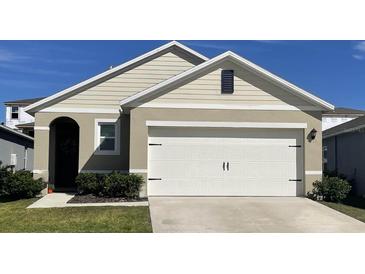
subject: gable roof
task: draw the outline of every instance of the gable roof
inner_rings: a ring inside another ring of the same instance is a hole
[[[323,138],[327,138],[335,136],[341,134],[351,132],[365,128],[365,116],[363,116],[358,118],[357,118],[347,122],[328,129],[324,131],[323,132]]]
[[[23,99],[11,101],[4,102],[5,105],[29,105],[41,100],[45,98],[46,97],[40,97],[42,98],[37,98]]]
[[[341,115],[354,115],[361,116],[365,114],[365,110],[352,109],[350,108],[336,107],[334,110],[326,112],[323,114],[324,116]]]
[[[3,130],[7,132],[13,134],[11,135],[15,135],[28,140],[34,141],[35,140],[31,137],[23,133],[13,129],[4,125],[0,124],[0,130]]]
[[[47,106],[53,102],[61,99],[83,90],[83,88],[87,88],[91,87],[109,77],[111,77],[122,72],[124,72],[134,67],[135,65],[155,56],[157,56],[171,49],[176,49],[183,52],[193,58],[198,59],[200,63],[208,60],[208,58],[176,41],[172,41],[160,47],[146,53],[122,64],[108,70],[84,81],[80,83],[70,87],[57,93],[32,104],[25,108],[25,111],[31,114]]]
[[[194,79],[194,76],[205,71],[207,71],[212,67],[227,60],[231,61],[240,66],[270,81],[274,84],[283,88],[291,93],[317,105],[326,110],[333,110],[335,106],[298,87],[279,77],[260,67],[236,54],[230,51],[228,51],[220,55],[190,69],[184,72],[166,80],[154,86],[129,97],[121,101],[120,103],[122,107],[132,107],[143,103],[149,100],[152,96],[161,95],[170,88],[181,83]]]

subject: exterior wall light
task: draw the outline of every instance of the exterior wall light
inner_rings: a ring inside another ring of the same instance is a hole
[[[310,132],[309,135],[310,142],[311,141],[312,141],[316,138],[317,130],[313,128]]]

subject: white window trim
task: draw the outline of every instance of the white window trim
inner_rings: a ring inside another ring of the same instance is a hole
[[[120,122],[118,118],[114,119],[95,119],[95,123],[94,144],[94,154],[97,155],[120,155]],[[115,123],[115,149],[112,151],[103,151],[99,150],[100,140],[100,123]]]

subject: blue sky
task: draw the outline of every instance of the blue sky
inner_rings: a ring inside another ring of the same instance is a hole
[[[179,41],[209,57],[213,57],[225,51],[230,50],[235,52],[279,76],[305,89],[337,106],[341,106],[365,109],[365,41]],[[112,65],[117,65],[157,47],[169,41],[0,41],[0,102],[18,99],[47,96],[97,74],[105,70]],[[4,109],[2,104],[0,121],[4,120]]]

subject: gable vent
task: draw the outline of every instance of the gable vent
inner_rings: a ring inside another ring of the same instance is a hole
[[[226,94],[232,94],[234,91],[234,71],[232,70],[222,70],[221,75],[221,93]]]

